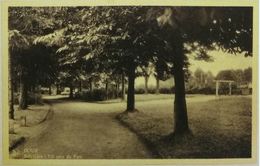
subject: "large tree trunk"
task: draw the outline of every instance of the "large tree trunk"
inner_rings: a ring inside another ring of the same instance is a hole
[[[89,91],[92,92],[93,88],[92,82],[92,78],[89,78]]]
[[[79,92],[82,92],[82,80],[79,80]]]
[[[145,94],[148,94],[148,82],[149,76],[147,75],[144,76],[145,80]]]
[[[120,97],[119,96],[119,88],[120,84],[119,79],[117,79],[116,84],[116,98]]]
[[[160,87],[159,82],[159,78],[156,77],[156,94],[159,94],[160,93],[159,88]]]
[[[106,99],[107,101],[109,97],[108,96],[108,81],[106,79],[105,90],[106,95]]]
[[[50,96],[52,93],[52,89],[50,84],[49,86],[49,92],[48,92]]]
[[[130,66],[128,73],[128,86],[127,101],[127,109],[126,111],[130,112],[134,112],[135,110],[135,91],[134,93],[135,87],[135,68],[132,64],[132,66]]]
[[[9,83],[8,81],[9,89],[9,99],[8,97],[9,105],[9,117],[10,119],[14,119],[14,97],[12,96],[14,96],[13,92],[14,94],[13,86],[14,88],[13,84],[14,86],[13,81],[13,72],[12,59],[11,54],[9,54],[8,59],[9,60],[8,63],[8,68],[9,78],[8,76],[9,80],[8,78]]]
[[[19,109],[22,110],[26,109],[28,105],[27,100],[27,88],[26,79],[24,75],[22,73],[20,81],[20,89],[19,104]]]
[[[60,94],[60,89],[59,84],[56,84],[56,95]]]
[[[71,83],[70,87],[70,91],[69,98],[71,98],[72,100],[73,96],[73,85]]]
[[[184,70],[183,71],[184,63],[184,57],[183,44],[180,36],[176,38],[175,37],[174,46],[174,75],[175,91],[174,110],[174,134],[180,135],[181,134],[189,133],[188,119],[185,95],[185,89]]]
[[[122,75],[122,79],[121,77],[122,84],[121,95],[121,99],[124,100],[125,100],[125,75],[123,71]]]

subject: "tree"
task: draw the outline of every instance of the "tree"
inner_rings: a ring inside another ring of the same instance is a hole
[[[14,68],[13,63],[13,59],[15,59],[15,55],[16,55],[20,52],[28,48],[29,47],[29,43],[25,36],[21,35],[19,31],[15,30],[11,30],[10,32],[9,30],[9,48],[8,63],[9,87],[9,117],[10,119],[14,119],[14,109],[13,104],[14,106],[13,97],[13,86],[14,82],[13,77],[14,77],[13,68]]]
[[[183,71],[185,57],[184,44],[192,45],[190,47],[192,50],[195,43],[197,48],[199,48],[198,59],[207,59],[208,57],[207,50],[215,49],[218,48],[231,53],[241,52],[245,53],[245,56],[252,56],[252,8],[245,8],[241,7],[237,8],[224,7],[220,8],[216,7],[209,8],[201,7],[170,7],[168,8],[164,8],[164,14],[156,17],[160,26],[164,28],[164,32],[166,32],[165,37],[172,49],[171,53],[174,57],[173,63],[174,69],[175,90],[174,113],[174,135],[182,135],[186,133],[190,133],[188,122],[187,110],[185,96],[184,73],[184,69]],[[155,9],[153,13],[157,13],[159,9]]]
[[[122,74],[126,74],[128,78],[127,108],[126,110],[130,112],[135,111],[134,86],[136,75],[136,68],[148,66],[148,65],[158,48],[163,46],[158,44],[159,42],[157,34],[152,31],[151,26],[146,20],[146,16],[148,8],[140,7],[92,7],[88,8],[84,8],[79,12],[82,16],[82,21],[79,21],[75,26],[80,28],[68,35],[75,40],[74,48],[76,45],[77,51],[86,45],[88,50],[87,56],[93,57],[98,57],[107,60],[99,61],[101,64],[105,62],[107,66],[117,66],[117,71],[121,71]],[[87,19],[90,15],[92,19]]]
[[[243,76],[244,78],[243,79],[244,81],[250,83],[248,82],[252,82],[252,68],[250,67],[246,69],[243,71]]]
[[[204,86],[206,78],[205,79],[206,76],[203,70],[199,68],[197,68],[194,73],[195,79],[196,77],[197,85],[200,89],[201,88]]]
[[[145,80],[145,88],[144,91],[145,89],[145,94],[148,94],[148,82],[150,75],[153,73],[154,67],[151,63],[146,67],[142,68],[143,73],[140,75],[143,75]]]
[[[60,26],[58,22],[55,22],[55,19],[58,15],[59,8],[46,8],[24,7],[9,7],[9,30],[17,30],[21,34],[27,38],[28,42],[28,48],[26,51],[20,52],[18,58],[16,56],[15,60],[16,64],[11,64],[19,67],[16,68],[20,78],[20,93],[19,108],[24,110],[27,106],[27,91],[29,83],[33,83],[33,80],[27,80],[31,77],[28,75],[40,76],[34,73],[38,70],[32,70],[34,65],[37,66],[36,62],[42,63],[40,61],[36,61],[32,62],[32,53],[35,54],[34,49],[38,49],[38,47],[34,47],[33,40],[39,36],[44,35],[51,32],[58,26]],[[38,78],[33,78],[36,79]]]

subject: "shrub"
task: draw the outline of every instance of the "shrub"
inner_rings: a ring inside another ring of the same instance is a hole
[[[171,94],[175,92],[174,89],[174,87],[170,87],[172,88],[160,88],[159,92],[162,94]]]
[[[28,93],[28,99],[27,97],[28,101],[27,99],[28,104],[42,104],[42,98],[41,94],[33,93]]]
[[[34,93],[30,92],[28,92],[27,97],[27,104],[42,104],[42,98],[41,94]],[[19,103],[19,93],[14,93],[14,104],[18,105]]]
[[[142,88],[137,88],[139,89],[135,89],[135,94],[144,94],[145,92],[146,91]]]
[[[157,93],[156,92],[156,89],[148,89],[148,93],[153,94]]]
[[[207,87],[203,88],[196,88],[190,89],[185,92],[188,94],[215,94],[215,89],[210,87]]]
[[[117,94],[116,90],[108,90],[107,94],[106,95],[106,90],[104,89],[95,89],[91,92],[92,91],[79,92],[76,96],[75,94],[76,98],[84,99],[82,100],[89,101],[103,101],[109,99],[113,99],[117,98]]]

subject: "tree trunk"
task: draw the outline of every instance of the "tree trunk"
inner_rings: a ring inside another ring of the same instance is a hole
[[[13,72],[12,59],[11,54],[9,54],[8,59],[9,61],[8,66],[9,80],[8,78],[9,83],[8,81],[9,85],[8,83],[9,87],[9,99],[8,97],[9,105],[9,117],[10,119],[14,119],[14,93],[13,86],[14,88],[13,84],[14,86],[13,81]]]
[[[122,84],[121,95],[121,99],[124,100],[125,100],[125,75],[123,71],[122,75],[122,79],[121,77]]]
[[[160,87],[159,82],[159,78],[156,77],[156,94],[160,94],[159,87]]]
[[[130,66],[128,73],[128,86],[127,101],[127,109],[126,111],[130,112],[134,112],[135,110],[135,91],[134,93],[135,87],[135,68],[134,66]]]
[[[82,92],[82,80],[80,80],[79,83],[79,92]]]
[[[56,84],[56,95],[60,94],[59,84]]]
[[[174,47],[173,47],[175,59],[174,60],[174,75],[175,91],[174,110],[174,134],[180,135],[181,134],[189,133],[190,131],[188,126],[188,122],[187,109],[185,95],[185,89],[184,70],[183,71],[184,63],[184,58],[183,43],[180,36],[176,38],[175,37],[174,43]]]
[[[71,83],[70,87],[70,91],[69,98],[71,98],[72,100],[73,96],[73,85]]]
[[[92,82],[92,78],[89,78],[89,90],[91,93],[93,89]]]
[[[20,81],[20,89],[19,104],[19,109],[22,110],[26,109],[28,105],[27,102],[27,87],[25,79],[26,81],[26,79],[24,75],[22,73]]]
[[[117,79],[116,86],[116,98],[120,97],[119,96],[119,88],[120,84],[119,79]]]
[[[145,94],[148,94],[148,82],[149,76],[147,75],[144,76],[145,80]]]
[[[106,99],[107,101],[108,99],[108,81],[106,81],[105,87]]]
[[[49,92],[48,92],[50,96],[52,93],[51,84],[50,86],[49,84]]]

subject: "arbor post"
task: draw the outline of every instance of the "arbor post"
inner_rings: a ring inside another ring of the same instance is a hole
[[[233,94],[232,93],[232,82],[229,82],[229,95]]]
[[[220,95],[218,93],[219,86],[219,82],[217,81],[216,81],[216,96]]]

